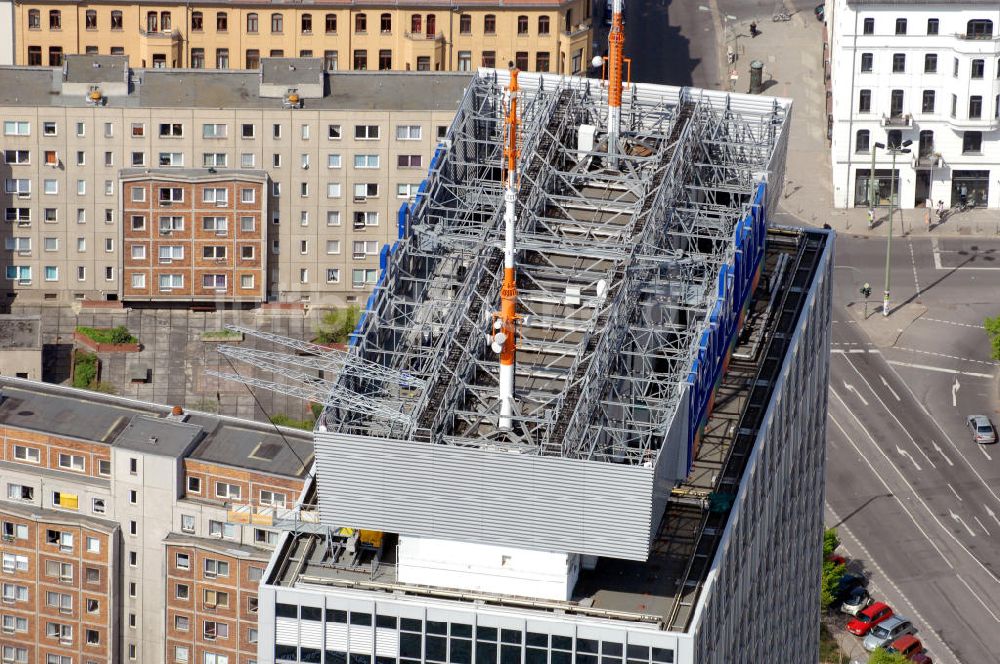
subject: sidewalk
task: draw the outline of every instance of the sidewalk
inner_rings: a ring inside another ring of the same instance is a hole
[[[769,12],[756,17],[759,36],[750,38],[749,19],[731,24],[728,44],[720,37],[722,80],[729,81],[734,92],[748,93],[751,61],[758,60],[764,64],[764,94],[794,99],[781,208],[776,219],[781,224],[783,216],[790,215],[803,224],[817,226],[827,224],[838,232],[886,237],[888,230],[888,207],[876,209],[874,228],[868,229],[866,208],[834,209],[833,204],[830,147],[826,137],[826,93],[824,68],[823,25],[809,11],[793,13],[790,22],[772,22]],[[895,210],[893,233],[909,236],[968,236],[1000,239],[1000,209],[975,209],[949,215],[940,223],[932,210],[930,228],[925,224],[925,209]],[[728,47],[732,47],[738,57],[734,65],[727,65],[725,54]]]

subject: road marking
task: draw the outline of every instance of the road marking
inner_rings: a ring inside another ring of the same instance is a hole
[[[908,243],[911,256],[911,262],[916,292],[916,296],[920,298],[921,292],[917,272],[915,257],[912,240],[908,240]]]
[[[988,454],[982,445],[976,444],[977,447],[983,454],[988,460],[992,461],[992,456]]]
[[[979,602],[994,619],[996,621],[1000,624],[1000,617],[997,616],[982,599],[964,579],[960,575],[956,574],[956,578],[958,578],[966,587],[969,591]]]
[[[909,348],[904,347],[894,346],[895,349],[905,351],[923,354],[957,360],[992,366],[996,366],[998,364],[993,361],[986,361],[944,354],[935,352]]]
[[[975,521],[977,522],[984,531],[989,538],[990,534],[990,533],[980,519],[976,516],[974,516]]]
[[[834,389],[830,387],[830,392],[840,401],[848,413],[855,421],[876,450],[882,455],[927,513],[950,538],[992,579],[1000,585],[1000,579],[992,570],[984,565],[955,535],[950,529],[946,528],[938,516],[932,511],[924,500],[917,492],[897,466],[893,464],[886,453],[877,443],[870,433],[842,398]],[[888,485],[874,469],[866,458],[868,465],[884,485],[888,491],[892,491]],[[942,557],[945,556],[934,543],[935,548]],[[853,441],[848,438],[849,442],[854,446]],[[926,533],[922,529],[921,532],[927,537]],[[859,453],[861,451],[855,446]],[[898,501],[901,506],[902,501]],[[953,567],[949,561],[949,566]]]
[[[973,267],[960,265],[951,267],[944,267],[941,261],[940,254],[944,252],[939,251],[937,238],[931,238],[932,251],[935,269],[940,270],[947,270],[951,271],[958,270],[998,270],[1000,267],[981,267],[977,266]],[[956,253],[958,251],[950,250],[944,253]]]
[[[932,441],[932,445],[937,452],[941,455],[950,466],[954,466],[954,464],[947,455],[946,456],[943,450],[936,442]]]
[[[909,613],[917,618],[924,625],[931,625],[920,613],[909,599],[901,590],[874,558],[857,536],[845,524],[838,526],[838,531],[844,531],[857,545],[866,558],[866,562],[881,575],[884,580],[910,608]],[[959,662],[958,658],[940,635],[932,630],[923,635],[928,638],[936,638],[941,648],[949,653],[955,662]],[[840,518],[827,502],[826,507],[837,522],[841,522]],[[848,557],[853,557],[843,540],[841,545]],[[939,648],[931,648],[939,654],[941,660]],[[877,588],[877,584],[873,582],[873,587]],[[924,643],[928,644],[925,638]]]
[[[901,401],[899,396],[891,387],[885,377],[880,374],[880,378],[883,384],[890,392],[897,401]]]
[[[995,512],[987,506],[984,506],[989,516],[999,525],[1000,525],[1000,518],[998,518]]]
[[[844,386],[847,390],[854,393],[862,402],[866,407],[870,405],[868,402],[859,392],[859,391],[845,381]]]
[[[956,374],[955,380],[952,387],[952,395],[953,407],[957,407],[957,394],[960,388],[960,384]]]
[[[911,454],[899,446],[897,444],[896,449],[898,454],[909,459],[913,464],[917,472],[922,470],[915,460]]]
[[[887,364],[930,371],[968,376],[973,377],[990,379],[994,378],[992,374],[962,371],[953,369],[905,362],[892,360],[886,360]],[[831,351],[836,352],[844,353],[842,351]]]
[[[976,537],[976,533],[970,528],[962,518],[953,511],[949,509],[949,514],[951,518],[955,521],[959,522],[967,531],[971,537]]]
[[[920,317],[915,320],[920,320],[945,324],[956,326],[966,327],[978,329],[984,329],[984,326],[980,325],[963,323],[939,319],[924,317]]]
[[[909,431],[896,416],[894,412],[890,409],[876,392],[867,379],[854,364],[849,359],[845,357],[848,363],[855,372],[864,382],[883,408],[903,431],[917,450],[926,460],[930,466],[936,469],[936,465],[917,442]],[[916,470],[920,470],[919,465]],[[914,460],[914,465],[917,465]]]
[[[951,490],[955,496],[959,501],[963,501],[963,500],[954,487],[949,483],[947,483],[947,485]]]
[[[931,538],[918,522],[913,514],[904,503],[893,491],[886,481],[878,472],[874,467],[869,458],[859,448],[843,427],[831,413],[827,413],[830,419],[841,432],[844,437],[870,469],[889,494],[895,498],[898,505],[904,510],[920,533],[924,536],[934,549],[942,558],[949,568],[954,569],[954,565],[938,546],[934,539]],[[831,388],[831,392],[839,399],[839,395]],[[932,514],[932,518],[936,520],[936,516]],[[878,448],[877,443],[874,447]],[[938,521],[939,525],[944,526]],[[860,427],[860,421],[858,423]]]

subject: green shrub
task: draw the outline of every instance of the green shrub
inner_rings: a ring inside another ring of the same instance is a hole
[[[346,343],[350,335],[355,329],[360,319],[360,309],[355,304],[342,309],[332,310],[323,315],[316,331],[318,343],[324,344],[341,343]]]
[[[94,354],[81,351],[75,352],[73,379],[73,387],[87,389],[96,381],[98,368],[98,357]]]
[[[830,528],[824,531],[823,554],[824,559],[828,558],[836,549],[839,545],[840,541],[835,528]]]
[[[832,562],[824,559],[822,571],[821,586],[821,605],[824,610],[828,609],[833,605],[836,600],[836,595],[841,579],[844,574],[846,569],[845,565]]]
[[[122,325],[112,328],[96,328],[84,326],[78,326],[75,330],[97,343],[110,344],[134,344],[138,343],[138,339],[131,334],[126,326]]]
[[[991,348],[991,357],[995,360],[1000,360],[1000,316],[996,317],[984,319],[984,327],[990,340]]]
[[[278,414],[270,417],[270,421],[275,425],[288,427],[311,431],[315,424],[315,419],[310,419],[296,420],[282,414]]]
[[[869,664],[906,664],[909,660],[903,655],[899,653],[888,653],[884,648],[880,647],[873,651],[868,660]]]

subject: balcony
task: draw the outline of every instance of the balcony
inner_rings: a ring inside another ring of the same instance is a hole
[[[882,115],[881,125],[884,127],[893,128],[904,128],[912,126],[912,118],[910,114],[891,114],[890,116]]]
[[[407,32],[409,31],[403,33],[407,39],[418,41],[434,41],[439,40],[443,41],[443,36],[441,33],[413,32]]]
[[[156,30],[150,31],[139,27],[139,33],[141,37],[169,41],[180,41],[181,35],[180,31],[172,29],[168,30]]]

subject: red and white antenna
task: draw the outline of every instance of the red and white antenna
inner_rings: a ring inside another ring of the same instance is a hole
[[[608,66],[608,142],[609,164],[612,168],[618,168],[618,158],[620,147],[619,142],[621,118],[621,106],[623,79],[623,65],[624,61],[623,50],[624,41],[623,8],[623,0],[613,0],[612,7],[612,24],[608,39],[609,43]]]
[[[517,314],[517,294],[514,259],[515,253],[516,192],[519,182],[517,167],[519,153],[517,145],[518,125],[518,69],[512,69],[511,80],[506,94],[507,110],[504,144],[504,215],[505,233],[504,256],[504,276],[501,291],[501,308],[499,313],[494,314],[493,325],[492,349],[500,355],[499,382],[500,414],[498,427],[502,430],[509,430],[512,425],[517,326],[519,318]]]

